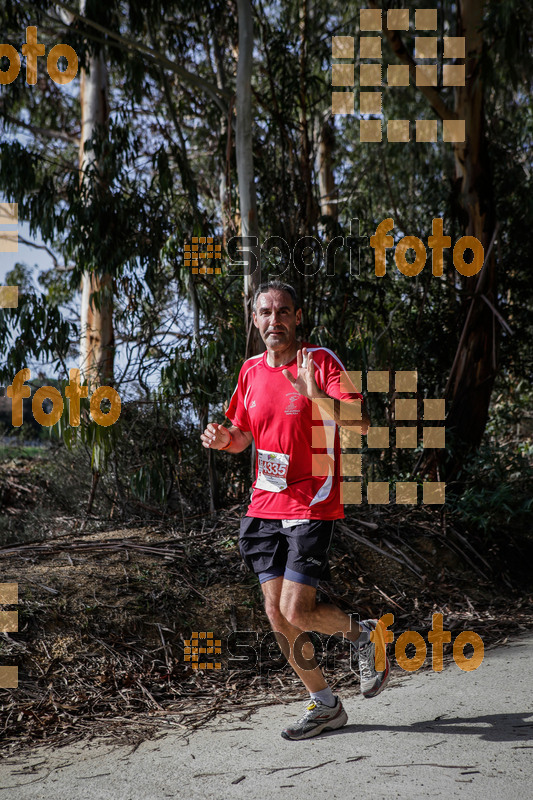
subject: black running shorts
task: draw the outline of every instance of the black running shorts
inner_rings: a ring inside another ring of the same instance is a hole
[[[281,520],[245,516],[240,523],[239,548],[243,559],[251,571],[258,575],[261,582],[272,577],[283,575],[290,580],[316,586],[320,580],[331,580],[328,557],[335,525],[335,520],[310,520],[291,527],[283,528]]]

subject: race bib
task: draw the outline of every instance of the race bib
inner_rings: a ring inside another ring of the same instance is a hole
[[[258,463],[258,473],[255,487],[266,491],[275,492],[280,492],[287,488],[287,477],[289,461],[289,455],[257,449]]]

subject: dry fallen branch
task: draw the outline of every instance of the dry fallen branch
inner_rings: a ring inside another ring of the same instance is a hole
[[[171,556],[177,555],[177,551],[183,551],[183,546],[173,542],[167,542],[165,548],[136,544],[131,540],[118,539],[93,543],[79,542],[56,544],[40,544],[11,545],[0,548],[0,556],[15,555],[20,555],[28,553],[35,554],[55,554],[63,552],[87,552],[105,550],[115,551],[120,550],[131,550],[154,555]]]
[[[406,558],[403,554],[399,557],[385,550],[361,535],[354,532],[344,523],[339,522],[338,526],[343,534],[387,557],[407,567],[419,577],[422,575],[421,571],[410,562]]]

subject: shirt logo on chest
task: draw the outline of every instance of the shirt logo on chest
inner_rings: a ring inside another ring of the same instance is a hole
[[[287,393],[286,397],[289,397],[289,402],[286,408],[284,413],[288,415],[295,415],[300,413],[301,408],[297,407],[297,402],[300,397],[300,393]]]
[[[256,406],[256,402],[257,401],[253,400],[250,405],[250,409],[254,408]]]

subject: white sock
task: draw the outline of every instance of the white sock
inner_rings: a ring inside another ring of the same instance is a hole
[[[319,700],[323,704],[331,708],[336,705],[336,699],[329,685],[326,688],[320,691],[311,693],[311,698],[315,700]]]

